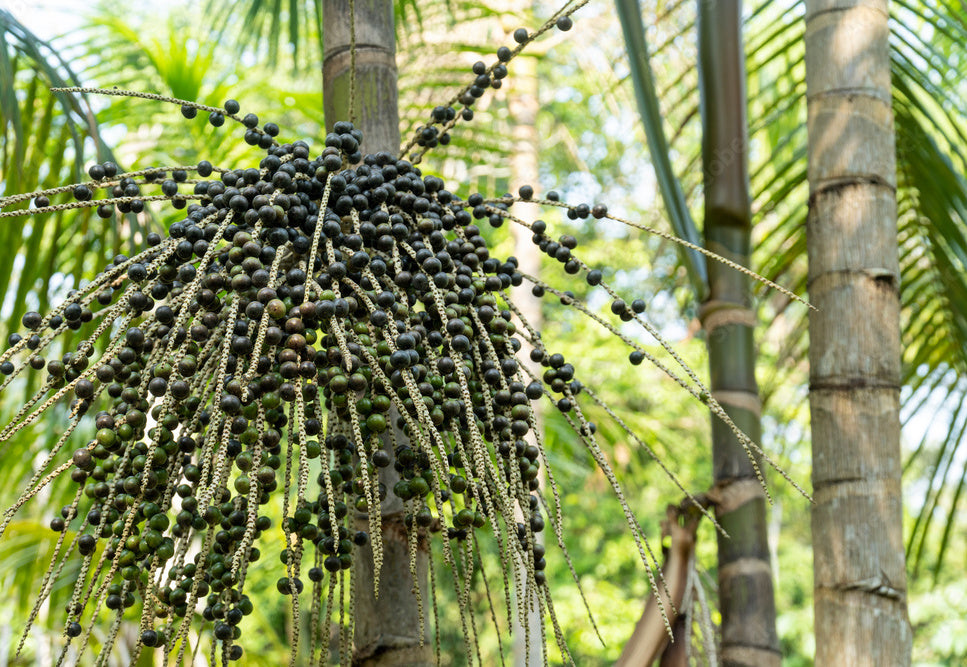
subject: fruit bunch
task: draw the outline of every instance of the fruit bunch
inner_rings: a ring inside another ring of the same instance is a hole
[[[97,434],[70,457],[70,478],[79,486],[75,501],[51,521],[51,529],[70,536],[64,554],[76,548],[93,577],[77,581],[66,628],[69,638],[85,633],[80,620],[89,604],[117,611],[143,603],[141,643],[152,648],[182,639],[197,601],[229,658],[241,657],[239,622],[252,608],[243,591],[248,567],[261,557],[257,542],[272,523],[259,509],[280,489],[285,499],[286,574],[277,584],[284,595],[301,592],[300,562],[305,548],[321,555],[306,574],[313,583],[352,566],[355,551],[379,533],[379,507],[391,495],[403,503],[412,530],[442,530],[448,540],[465,541],[474,529],[502,522],[534,586],[544,583],[544,550],[533,537],[545,527],[537,494],[542,452],[524,438],[535,427],[531,403],[550,391],[571,396],[583,388],[562,356],[546,354],[535,331],[523,333],[536,347],[531,356],[549,367],[543,378],[529,377],[516,356],[522,341],[505,291],[524,280],[514,260],[492,257],[475,219],[500,225],[508,214],[508,200],[487,201],[476,193],[463,201],[445,189],[443,181],[388,153],[360,154],[361,132],[348,122],[337,122],[318,156],[303,142],[277,144],[278,127],[242,116],[246,142],[266,147],[258,167],[225,170],[204,161],[192,166],[121,174],[114,163],[96,164],[89,171],[92,181],[69,188],[76,205],[96,206],[99,214],[142,210],[145,201],[164,198],[185,214],[162,235],[147,234],[147,249],[133,257],[118,255],[91,283],[46,315],[29,311],[0,359],[4,389],[25,370],[46,371],[45,383],[0,435],[5,440],[38,418],[54,400],[70,399],[70,423],[60,443],[64,446],[84,415],[92,416]],[[71,352],[52,357],[50,343],[70,330],[87,333]],[[354,530],[356,512],[368,513],[373,531]],[[388,489],[377,473],[391,465],[398,480]],[[38,212],[51,208],[49,191],[33,198]],[[549,250],[542,222],[535,227],[536,240]],[[552,252],[562,258],[574,244],[565,240]],[[208,121],[221,125],[224,112],[211,110]],[[234,117],[239,105],[230,99],[223,111]],[[185,104],[183,114],[192,118],[198,105]],[[306,478],[312,464],[318,469],[314,485]],[[161,196],[143,193],[160,186]]]

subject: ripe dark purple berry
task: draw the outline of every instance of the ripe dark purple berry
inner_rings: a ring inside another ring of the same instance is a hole
[[[34,311],[29,311],[22,316],[22,324],[27,328],[31,330],[37,330],[40,326],[42,322],[42,318],[40,314]]]

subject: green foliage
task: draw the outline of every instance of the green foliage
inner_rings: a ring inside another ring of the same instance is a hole
[[[88,100],[49,94],[47,87],[71,85],[77,82],[76,75],[51,47],[34,36],[7,11],[0,11],[0,132],[0,179],[0,197],[79,180],[86,159],[92,154],[106,160],[114,157],[103,143]],[[0,242],[5,251],[0,255],[0,294],[4,295],[4,316],[18,320],[29,307],[47,308],[54,296],[60,296],[91,276],[92,259],[120,250],[123,241],[120,220],[106,224],[93,224],[91,211],[57,211],[43,226],[26,218],[12,220],[0,227]],[[141,223],[133,219],[128,221],[134,231],[140,230]],[[25,209],[29,202],[25,201],[18,206]]]

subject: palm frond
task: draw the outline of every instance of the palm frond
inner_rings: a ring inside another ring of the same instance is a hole
[[[47,88],[78,84],[79,79],[61,55],[47,43],[35,36],[6,11],[0,11],[0,104],[3,120],[0,124],[0,194],[22,193],[84,179],[83,166],[90,157],[111,160],[116,159],[103,142],[89,102],[85,97],[50,93]],[[4,294],[5,319],[17,321],[29,305],[44,307],[53,292],[64,292],[88,277],[92,259],[121,251],[121,221],[115,217],[92,225],[90,212],[60,211],[50,217],[48,224],[40,225],[25,218],[0,226],[0,242],[5,250],[0,255],[0,294]],[[48,269],[65,265],[67,257],[73,258],[74,268],[66,275]],[[132,217],[125,222],[136,230],[140,229],[140,222]]]
[[[701,244],[697,228],[691,217],[680,183],[671,165],[668,145],[665,138],[662,117],[650,64],[648,49],[637,0],[615,0],[627,48],[636,98],[650,149],[650,153],[664,203],[676,235],[694,244]],[[683,252],[683,261],[688,271],[693,288],[700,298],[704,295],[708,279],[704,259],[696,252]]]
[[[204,16],[209,17],[209,24],[216,30],[215,43],[224,43],[223,38],[228,35],[237,36],[240,53],[261,54],[270,63],[280,63],[280,54],[285,54],[284,61],[289,64],[294,72],[306,73],[311,70],[319,70],[323,52],[322,29],[323,0],[312,0],[308,2],[275,0],[247,0],[231,3],[208,0],[204,6]],[[238,26],[244,26],[245,30],[238,30]]]

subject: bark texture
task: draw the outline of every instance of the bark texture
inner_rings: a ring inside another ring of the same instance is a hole
[[[780,658],[766,518],[765,495],[756,478],[752,460],[728,426],[714,417],[712,427],[715,516],[730,537],[718,536],[719,603],[722,616],[722,661],[724,665],[779,665]],[[703,128],[703,159],[705,198],[705,247],[744,266],[749,266],[751,242],[751,215],[748,184],[745,73],[741,28],[741,2],[737,0],[699,1],[699,67]],[[742,274],[712,260],[708,263],[709,295],[699,314],[707,334],[712,393],[738,427],[755,442],[761,442],[760,403],[755,375],[754,315],[749,280]]]
[[[324,108],[328,130],[339,120],[352,120],[363,133],[362,149],[363,154],[385,151],[397,156],[400,145],[393,5],[392,0],[325,0],[323,7],[324,29]],[[361,549],[354,560],[354,587],[356,598],[353,665],[369,667],[392,665],[429,666],[434,663],[429,631],[428,546],[424,538],[418,540],[416,567],[422,606],[414,592],[415,586],[411,575],[409,542],[402,518],[404,509],[401,501],[390,492],[380,508],[383,561],[380,573],[379,596],[374,595],[375,572],[371,545]],[[380,471],[380,481],[391,490],[399,478],[391,464]],[[356,518],[358,529],[368,530],[367,518],[363,515]],[[383,445],[394,459],[392,440],[386,437]],[[353,64],[352,34],[355,33],[355,68]],[[396,442],[406,442],[402,433],[396,433]],[[389,419],[395,424],[397,412],[392,409]],[[351,80],[355,69],[355,90],[351,92]]]
[[[815,507],[812,514],[815,602],[816,664],[857,665],[910,665],[911,634],[906,605],[906,578],[902,528],[899,402],[900,386],[899,277],[897,251],[895,149],[891,101],[887,0],[806,0],[806,47],[810,198],[807,231],[810,300],[819,310],[810,314],[810,399]]]
[[[364,134],[362,149],[363,154],[385,150],[398,155],[400,144],[398,106],[398,95],[393,6],[391,0],[324,0],[323,9],[324,25],[323,96],[327,128],[331,129],[333,122],[340,120],[350,120],[351,114],[356,125]],[[350,80],[352,73],[351,28],[355,31],[355,60],[356,80],[354,108],[350,110]],[[351,4],[355,11],[354,26],[351,21]]]

